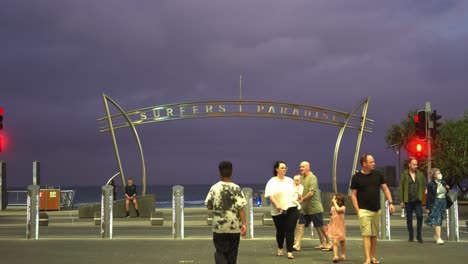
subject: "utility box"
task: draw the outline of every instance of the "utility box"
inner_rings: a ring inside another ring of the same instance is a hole
[[[60,197],[61,197],[60,193],[60,189],[40,189],[40,195],[39,210],[51,211],[54,210],[60,210]]]

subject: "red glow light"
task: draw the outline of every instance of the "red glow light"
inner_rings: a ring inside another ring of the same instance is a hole
[[[422,145],[421,144],[417,144],[416,147],[417,152],[421,152],[422,150]]]

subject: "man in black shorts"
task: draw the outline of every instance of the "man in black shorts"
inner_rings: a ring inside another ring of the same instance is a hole
[[[126,218],[130,218],[129,210],[129,206],[130,202],[132,202],[135,208],[137,216],[137,217],[141,216],[139,214],[139,210],[138,203],[136,197],[137,193],[136,189],[136,185],[133,184],[133,179],[129,177],[127,186],[125,186],[125,195],[126,199],[125,204],[126,214]]]
[[[318,193],[316,192],[319,190],[317,177],[310,171],[310,164],[306,161],[300,162],[300,172],[303,177],[302,184],[304,186],[304,190],[302,196],[301,214],[299,220],[299,224],[297,225],[296,240],[293,248],[299,251],[301,248],[301,241],[304,231],[304,227],[308,227],[312,221],[320,240],[320,244],[314,248],[321,249],[325,251],[332,250],[332,245],[326,232],[324,227],[323,214],[323,207]]]

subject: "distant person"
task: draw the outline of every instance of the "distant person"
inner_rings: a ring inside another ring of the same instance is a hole
[[[375,258],[377,242],[377,237],[379,226],[380,212],[380,190],[382,189],[390,205],[389,208],[392,215],[395,210],[391,194],[388,188],[384,177],[380,172],[375,170],[375,162],[373,157],[369,154],[364,154],[360,159],[362,169],[354,174],[351,181],[351,197],[354,208],[359,217],[360,227],[361,234],[363,238],[363,246],[365,253],[366,260],[365,264],[377,264],[381,262]]]
[[[346,232],[345,217],[345,209],[346,211],[345,202],[345,195],[338,193],[333,196],[331,203],[332,204],[331,211],[331,217],[328,231],[329,235],[333,240],[333,251],[334,255],[332,261],[334,262],[338,262],[338,260],[346,260],[345,249]],[[338,255],[338,244],[340,244],[341,250],[341,255],[339,259]]]
[[[441,228],[443,219],[447,208],[446,195],[449,189],[449,187],[446,183],[439,169],[433,168],[431,171],[430,176],[431,180],[427,186],[427,196],[426,213],[428,213],[428,217],[425,222],[428,225],[434,227],[434,239],[438,245],[442,245],[445,243],[441,238]]]
[[[294,233],[299,212],[295,203],[295,195],[296,190],[294,186],[294,182],[292,178],[285,176],[287,168],[285,162],[278,161],[274,164],[273,171],[274,178],[273,176],[267,183],[265,189],[265,195],[271,202],[271,215],[276,228],[277,256],[283,256],[283,250],[284,240],[286,240],[287,255],[288,259],[294,259],[293,253]]]
[[[126,200],[125,204],[126,214],[126,218],[130,218],[129,210],[129,206],[130,202],[133,203],[134,206],[136,211],[137,217],[140,217],[138,203],[136,197],[137,193],[136,189],[136,185],[134,185],[133,180],[134,179],[130,178],[129,177],[127,186],[125,186],[125,194]]]
[[[213,210],[213,219],[212,223],[213,241],[216,251],[214,255],[215,263],[235,264],[237,260],[238,250],[241,234],[243,237],[246,233],[246,225],[244,207],[248,204],[239,186],[231,181],[231,177],[233,172],[232,163],[228,161],[221,161],[218,166],[220,177],[221,180],[212,186],[205,200],[205,204],[209,210]]]
[[[418,170],[418,162],[415,157],[410,157],[407,164],[408,168],[401,173],[399,188],[399,198],[401,202],[400,205],[405,209],[407,222],[407,226],[409,237],[408,242],[414,242],[413,217],[413,212],[415,212],[417,221],[417,228],[416,237],[419,243],[423,243],[422,234],[423,212],[422,205],[422,201],[426,185],[425,182],[425,178],[422,172]]]
[[[117,198],[116,192],[116,188],[115,183],[113,178],[109,183],[109,185],[113,187],[113,200],[116,201],[116,196]]]
[[[301,250],[301,242],[304,231],[304,227],[309,227],[311,221],[319,237],[320,244],[314,248],[326,251],[331,250],[333,246],[326,232],[323,217],[324,210],[322,204],[321,199],[318,193],[319,187],[317,178],[311,171],[309,162],[304,161],[300,163],[300,172],[303,178],[301,183],[304,187],[302,198],[301,214],[299,220],[296,233],[296,242],[294,246],[295,250]]]
[[[261,196],[256,192],[255,191],[253,198],[253,200],[257,207],[261,207],[262,205]]]

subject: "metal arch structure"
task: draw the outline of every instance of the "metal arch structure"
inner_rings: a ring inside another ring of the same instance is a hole
[[[118,110],[127,122],[136,140],[137,145],[140,153],[142,174],[142,194],[145,195],[146,193],[146,169],[144,157],[141,142],[135,127],[130,119],[123,109],[112,99],[104,94],[103,93],[104,107],[105,105],[106,116],[111,134],[112,139],[117,162],[117,166],[118,166],[123,186],[127,186],[126,185],[123,168],[121,163],[120,154],[118,148],[113,124],[109,109],[108,102],[111,102]],[[112,177],[113,179],[117,174]]]
[[[185,119],[231,117],[255,117],[288,119],[327,124],[341,127],[335,146],[332,173],[333,191],[337,192],[336,176],[337,172],[337,162],[340,145],[346,128],[359,131],[354,158],[352,174],[354,174],[364,132],[372,132],[373,120],[367,118],[367,113],[370,97],[366,98],[355,107],[350,113],[321,107],[272,101],[248,100],[218,100],[200,101],[179,103],[160,105],[125,111],[112,99],[103,93],[106,116],[98,119],[100,132],[110,132],[112,139],[118,167],[123,184],[125,187],[125,178],[115,134],[115,129],[130,128],[133,134],[140,153],[142,180],[142,195],[146,195],[146,174],[145,161],[141,143],[135,126],[153,123]],[[110,114],[108,102],[114,105],[120,113]],[[363,106],[362,114],[357,116],[356,112]]]

